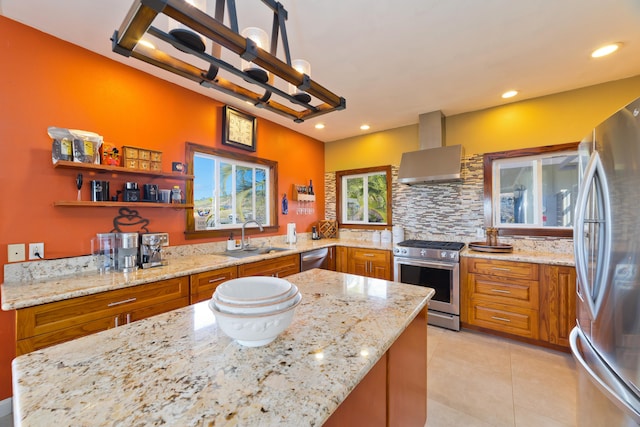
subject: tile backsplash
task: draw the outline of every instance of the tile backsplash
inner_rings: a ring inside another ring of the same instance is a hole
[[[480,240],[475,234],[477,228],[484,228],[483,154],[477,154],[463,158],[462,172],[463,182],[424,184],[410,186],[397,182],[398,166],[392,166],[392,223],[404,228],[406,239],[414,239],[471,242]],[[571,253],[573,249],[573,239],[563,238],[520,236],[498,237],[501,243],[512,244],[516,250],[528,251],[532,250],[556,253]],[[335,173],[325,173],[325,219],[336,219],[336,190]],[[340,237],[345,238],[367,240],[371,239],[371,231],[340,229]]]

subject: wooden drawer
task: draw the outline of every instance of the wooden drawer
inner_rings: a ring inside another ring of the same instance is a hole
[[[266,276],[283,277],[300,272],[300,258],[298,254],[293,254],[276,258],[244,264],[238,266],[238,277],[255,276]]]
[[[468,287],[471,300],[480,300],[501,303],[534,309],[538,309],[539,301],[538,293],[539,289],[538,282],[534,281],[518,279],[502,279],[498,280],[493,276],[489,276],[474,274],[468,274]]]
[[[196,274],[192,274],[190,277],[191,290],[190,295],[190,303],[193,304],[210,299],[217,286],[230,279],[238,277],[237,266],[233,266],[231,267],[223,268]]]
[[[379,263],[384,264],[390,262],[390,252],[386,250],[367,249],[357,248],[348,248],[348,254],[349,258],[354,258],[362,260],[371,261],[374,263]]]
[[[504,277],[525,279],[534,280],[538,280],[538,272],[539,268],[538,264],[515,262],[477,258],[468,258],[467,266],[469,273],[474,273],[486,275],[492,275]]]
[[[19,340],[47,333],[56,332],[104,318],[113,318],[125,312],[131,313],[149,306],[161,306],[169,301],[178,300],[178,306],[188,306],[189,292],[189,281],[187,276],[122,289],[94,294],[17,310],[16,315],[16,338]],[[178,307],[174,304],[162,311],[167,311]]]
[[[471,301],[469,311],[469,323],[478,326],[490,329],[533,339],[538,339],[538,314],[537,310],[509,305],[487,302],[477,302]]]

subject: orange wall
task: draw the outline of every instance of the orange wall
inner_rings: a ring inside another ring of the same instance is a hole
[[[49,126],[87,130],[102,134],[106,141],[122,145],[139,146],[162,151],[164,171],[170,170],[172,161],[184,161],[185,141],[234,150],[221,144],[221,103],[55,38],[0,16],[0,183],[2,198],[0,205],[0,264],[7,264],[7,243],[44,242],[46,259],[84,255],[90,253],[90,240],[95,233],[109,231],[118,210],[110,208],[69,208],[52,206],[54,200],[72,200],[76,198],[75,180],[76,172],[53,169],[51,159],[51,140],[46,133]],[[279,216],[280,234],[285,234],[286,222],[297,222],[298,232],[308,232],[324,211],[324,148],[321,142],[259,118],[256,157],[279,161],[279,200],[285,191],[290,199],[292,184],[314,181],[318,201],[315,215],[297,216],[292,202],[288,216]],[[171,245],[199,243],[216,239],[185,241],[184,236],[185,212],[180,210],[143,208],[138,212],[150,221],[149,230],[169,232]],[[0,312],[0,401],[11,396],[10,363],[14,355],[14,312]],[[89,200],[89,175],[85,173],[84,200]],[[159,181],[163,188],[176,183]],[[146,179],[132,179],[142,184]],[[5,281],[1,271],[0,282]]]

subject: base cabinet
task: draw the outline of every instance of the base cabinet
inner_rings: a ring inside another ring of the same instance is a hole
[[[218,286],[228,280],[233,279],[238,277],[238,269],[236,265],[231,267],[223,268],[204,272],[190,275],[190,304],[194,304],[203,301],[210,300],[217,286]]]
[[[19,309],[16,312],[16,356],[111,328],[116,327],[189,305],[189,277],[179,277],[127,288]]]
[[[293,255],[288,255],[270,259],[244,264],[238,265],[238,277],[255,276],[264,276],[283,277],[300,272],[300,257],[298,253]]]
[[[569,334],[576,325],[576,272],[574,267],[562,266],[542,265],[541,270],[541,284],[540,339],[564,347],[569,347]]]
[[[427,313],[424,309],[400,336],[397,340],[329,418],[324,425],[329,427],[342,426],[391,426],[424,427],[427,417]]]
[[[464,327],[492,331],[509,336],[525,338],[535,344],[556,346],[569,348],[569,335],[576,323],[576,276],[574,267],[519,262],[489,259],[462,257],[461,268],[462,281],[461,318]]]
[[[347,273],[387,280],[392,280],[392,271],[391,254],[388,250],[353,248],[347,248]]]

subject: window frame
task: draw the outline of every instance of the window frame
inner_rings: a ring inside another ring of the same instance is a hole
[[[555,155],[556,153],[564,151],[577,151],[579,142],[568,143],[504,151],[484,154],[483,159],[484,187],[484,223],[486,227],[498,227],[502,236],[538,236],[561,237],[573,237],[573,228],[547,227],[528,227],[524,226],[508,227],[494,223],[494,210],[493,206],[494,202],[493,193],[494,186],[493,179],[493,162],[500,159],[539,156],[547,154]]]
[[[267,209],[267,214],[271,220],[271,224],[263,225],[264,232],[277,232],[279,228],[278,204],[278,162],[260,158],[251,155],[223,150],[198,144],[187,142],[185,150],[187,163],[189,172],[194,173],[194,157],[196,153],[228,159],[233,162],[240,162],[264,166],[268,169],[269,192],[268,199],[269,205]],[[241,230],[241,225],[236,223],[236,227],[228,227],[210,230],[196,230],[195,225],[194,212],[195,208],[194,203],[194,182],[196,178],[194,175],[194,180],[187,181],[186,191],[187,203],[194,207],[186,208],[186,225],[185,238],[190,239],[221,237],[228,237],[231,233],[238,234]],[[255,233],[254,227],[247,227],[245,231],[247,235]]]
[[[392,180],[391,165],[383,166],[339,171],[335,172],[336,186],[336,218],[339,227],[355,229],[388,229],[393,226],[392,219]],[[374,173],[382,173],[386,174],[387,186],[386,191],[387,205],[386,209],[387,223],[382,224],[365,222],[354,223],[348,222],[343,222],[343,202],[342,198],[343,192],[342,185],[342,181],[344,177],[369,175]]]

